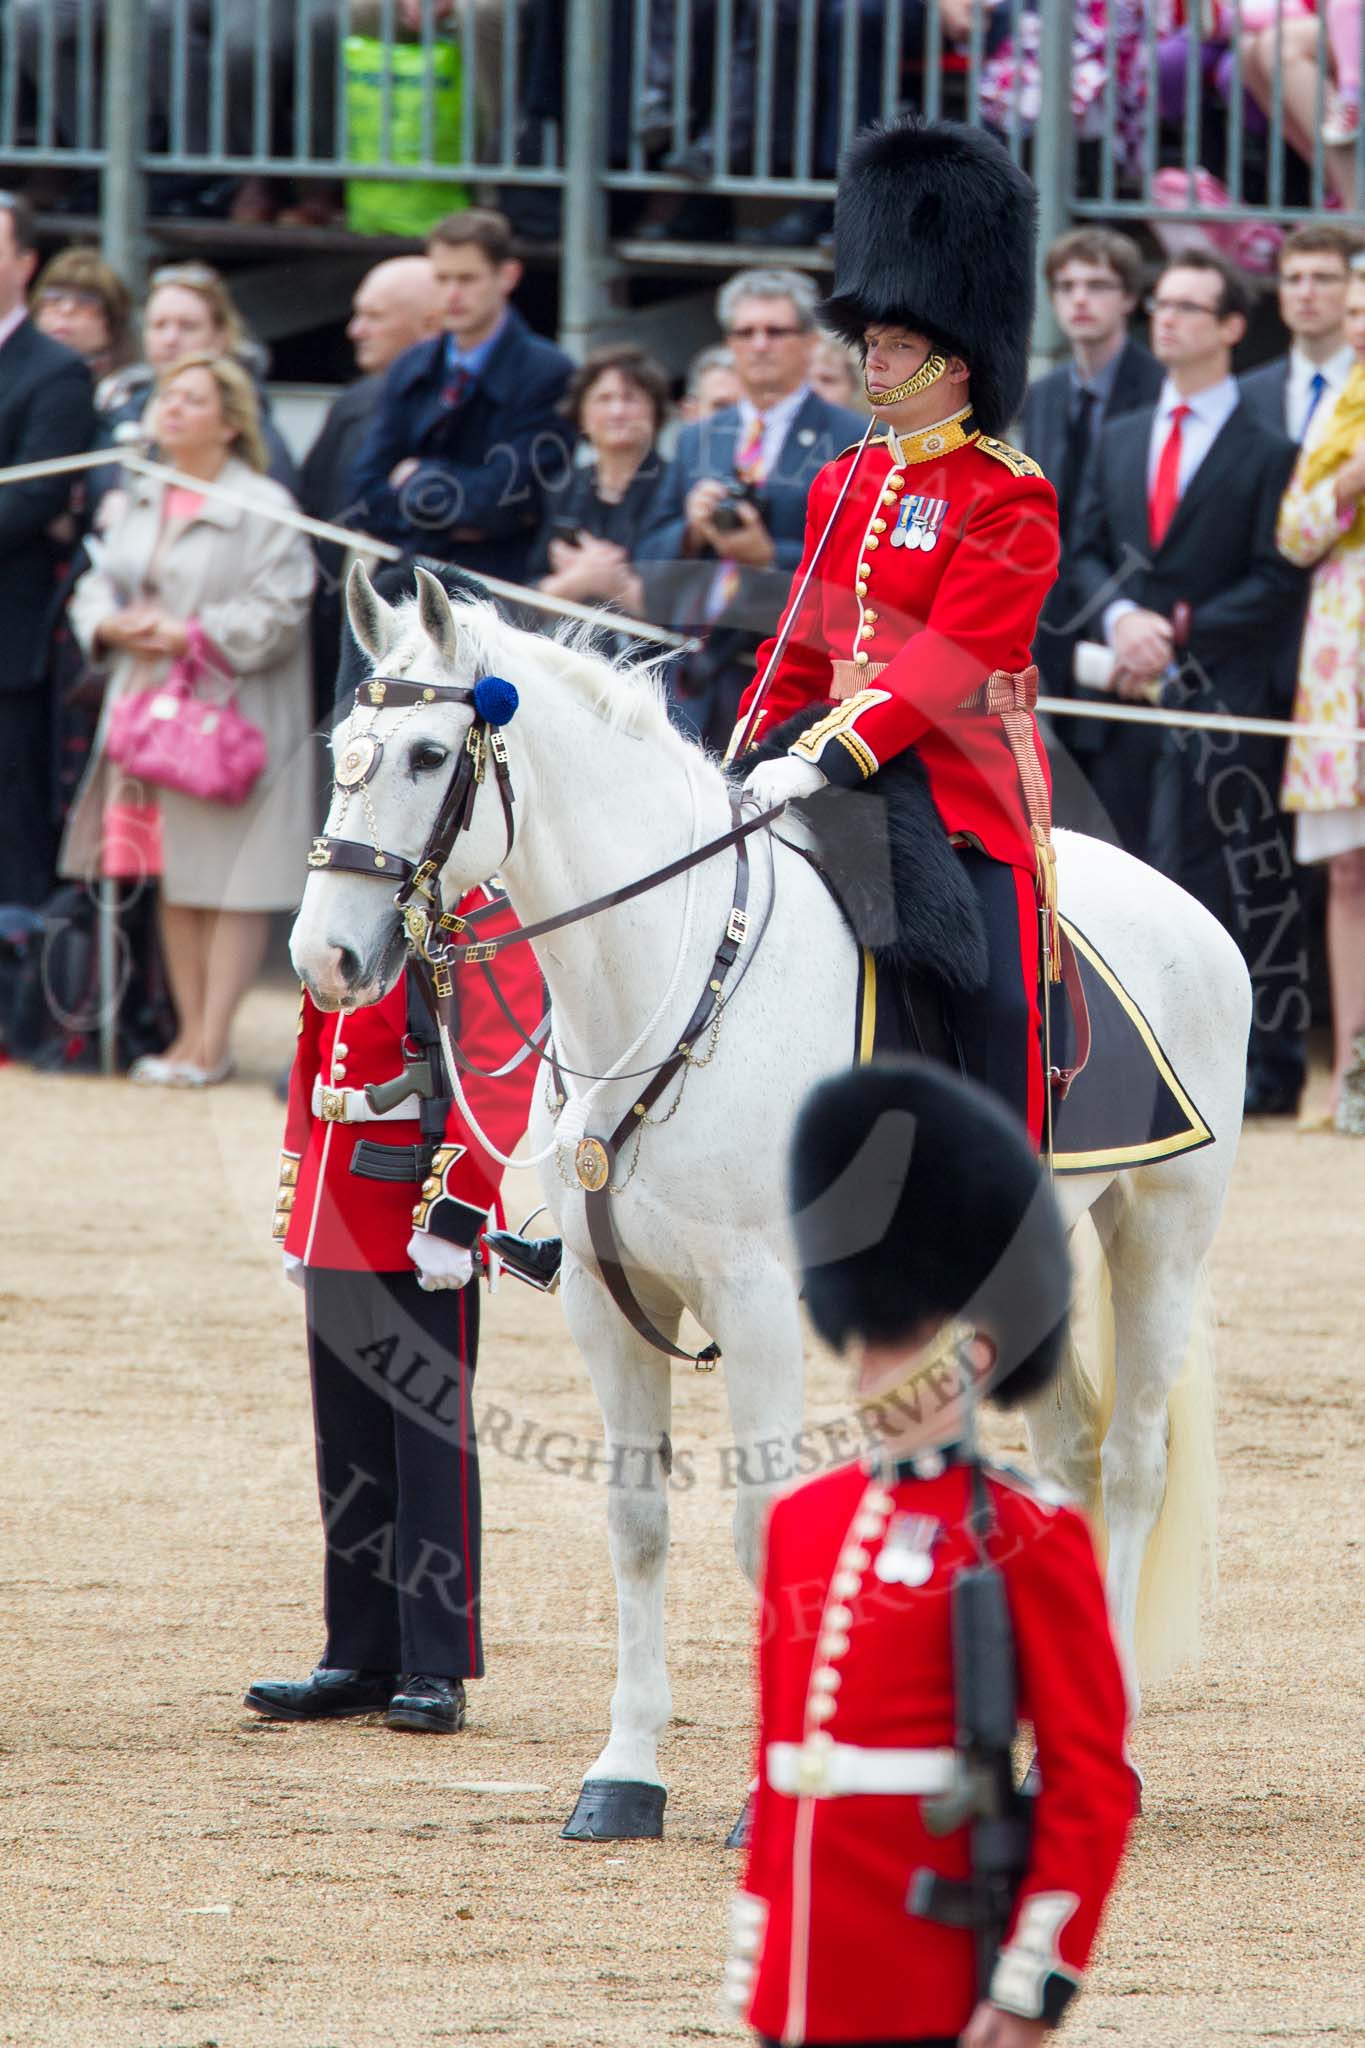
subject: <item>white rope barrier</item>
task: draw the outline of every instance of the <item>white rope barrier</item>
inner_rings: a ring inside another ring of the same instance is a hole
[[[1139,725],[1291,738],[1319,739],[1337,743],[1365,744],[1365,728],[1303,723],[1222,713],[1199,713],[1125,703],[1103,703],[1039,696],[1036,709],[1049,717],[1096,718]]]
[[[214,480],[195,477],[125,447],[117,446],[0,469],[0,486],[103,467],[121,467],[141,475],[208,496],[358,554],[393,563],[404,559],[404,550],[363,533],[310,517],[293,507],[267,505],[248,494]],[[468,572],[491,594],[525,606],[580,620],[602,630],[681,651],[695,649],[699,642],[648,622],[558,597],[478,571]]]

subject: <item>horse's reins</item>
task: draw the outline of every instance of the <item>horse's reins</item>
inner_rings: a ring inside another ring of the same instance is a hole
[[[517,710],[518,692],[502,678],[487,676],[471,687],[415,683],[399,678],[375,677],[355,690],[355,708],[386,709],[438,703],[468,704],[475,714],[463,748],[417,862],[379,846],[322,833],[314,838],[307,861],[312,870],[331,868],[399,882],[395,895],[412,963],[432,1012],[440,1020],[453,993],[452,963],[480,964],[500,1009],[534,1057],[550,1060],[562,1106],[564,1074],[593,1081],[651,1078],[606,1140],[582,1136],[575,1149],[576,1182],[583,1192],[590,1236],[607,1290],[638,1335],[670,1356],[711,1370],[722,1354],[714,1342],[695,1354],[682,1350],[657,1329],[633,1294],[620,1258],[608,1199],[614,1160],[632,1132],[643,1134],[643,1121],[672,1081],[697,1061],[693,1048],[699,1035],[716,1024],[740,982],[727,995],[726,984],[748,936],[749,838],[782,814],[784,804],[742,818],[738,793],[731,792],[732,828],[646,875],[580,905],[509,933],[480,939],[481,924],[499,910],[492,904],[465,917],[445,908],[439,879],[461,832],[470,829],[477,792],[492,760],[507,832],[504,861],[515,846],[514,793],[501,728]],[[510,947],[550,935],[643,895],[733,847],[736,855],[735,887],[723,934],[707,973],[706,986],[670,1056],[628,1075],[590,1076],[564,1067],[536,1043],[517,1022],[488,965]],[[383,741],[371,731],[349,740],[335,768],[336,785],[347,792],[367,786],[383,757]],[[453,1033],[442,1033],[460,1068],[479,1074],[457,1051]]]

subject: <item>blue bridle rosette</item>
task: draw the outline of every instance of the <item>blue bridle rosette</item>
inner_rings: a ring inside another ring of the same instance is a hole
[[[500,727],[509,722],[519,706],[519,693],[512,683],[496,675],[482,677],[475,685],[473,691],[473,706],[478,715],[491,726]]]

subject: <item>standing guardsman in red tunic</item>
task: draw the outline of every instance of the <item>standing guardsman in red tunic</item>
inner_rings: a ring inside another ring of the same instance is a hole
[[[955,1017],[965,1068],[1013,1105],[1040,1141],[1045,1116],[1040,1027],[1040,898],[1052,903],[1049,768],[1031,709],[1038,689],[1030,652],[1042,604],[1058,570],[1056,494],[1035,463],[1001,439],[1024,399],[1034,297],[1035,201],[1032,186],[996,140],[978,129],[908,120],[866,131],[851,146],[841,175],[835,223],[835,287],[822,318],[864,356],[866,395],[876,417],[871,439],[821,469],[811,489],[805,551],[779,633],[759,652],[756,683],[741,702],[732,758],[806,707],[836,700],[779,758],[753,769],[748,787],[764,805],[809,796],[828,783],[857,787],[901,750],[914,747],[926,769],[932,798],[982,903],[990,958],[989,985]]]
[[[1134,1810],[1135,1778],[1124,1756],[1125,1693],[1088,1526],[1020,1475],[980,1459],[972,1419],[977,1398],[1011,1406],[1044,1390],[1060,1362],[1072,1279],[1058,1204],[1023,1130],[986,1090],[921,1061],[894,1061],[842,1075],[817,1088],[797,1120],[790,1188],[805,1298],[817,1331],[853,1359],[857,1400],[876,1452],[793,1490],[775,1504],[767,1527],[760,1619],[757,1781],[742,1890],[734,1902],[727,1992],[765,2044],[925,2048],[1037,2048],[1080,1985]],[[1010,1750],[1018,1719],[1032,1726],[1037,1793],[1018,1788]]]
[[[478,968],[465,962],[456,972],[449,1027],[471,1068],[463,1087],[477,1130],[450,1095],[433,1022],[407,968],[384,999],[348,1013],[324,1013],[303,994],[273,1223],[287,1270],[303,1288],[325,1554],[323,1588],[326,1643],[318,1665],[305,1680],[263,1679],[250,1686],[244,1704],[267,1718],[314,1722],[381,1711],[392,1729],[449,1734],[466,1725],[465,1680],[482,1676],[480,1483],[472,1394],[479,1338],[478,1252],[498,1212],[501,1167],[479,1138],[510,1154],[525,1129],[537,1062],[515,1058],[541,1018],[545,999],[535,958],[528,946],[508,954],[499,999]],[[480,886],[457,905],[461,914],[484,909],[490,937],[516,929],[515,915],[500,892]],[[412,1074],[423,1077],[415,1092],[393,1083]]]

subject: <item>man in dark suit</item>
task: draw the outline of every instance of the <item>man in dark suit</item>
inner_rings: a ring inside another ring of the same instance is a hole
[[[72,479],[58,476],[0,487],[0,788],[0,903],[41,904],[54,885],[55,831],[51,799],[51,711],[45,657],[59,556],[49,530],[68,508]],[[0,468],[76,453],[92,444],[94,423],[90,375],[81,357],[40,333],[27,316],[26,294],[37,260],[31,213],[22,200],[0,192]]]
[[[1107,425],[1094,451],[1076,524],[1073,575],[1089,638],[1104,638],[1115,653],[1117,694],[1135,700],[1159,691],[1172,706],[1258,717],[1273,714],[1285,636],[1297,623],[1304,579],[1274,544],[1279,503],[1293,463],[1293,445],[1251,417],[1231,373],[1232,353],[1245,331],[1249,300],[1240,275],[1210,253],[1191,252],[1166,265],[1152,298],[1153,348],[1167,375],[1158,403]],[[1301,1084],[1307,1009],[1296,890],[1278,791],[1275,745],[1251,736],[1175,730],[1163,734],[1110,725],[1095,756],[1095,786],[1130,849],[1152,860],[1207,905],[1238,940],[1252,974],[1254,1005],[1248,1068],[1248,1110],[1294,1109]]]
[[[473,209],[450,216],[433,230],[427,247],[441,293],[444,334],[407,350],[387,371],[372,425],[350,476],[351,525],[420,554],[514,581],[522,579],[541,519],[544,484],[562,478],[570,458],[571,432],[559,409],[574,365],[559,348],[534,335],[510,302],[522,274],[507,221],[495,212]]]
[[[816,331],[816,289],[801,273],[777,270],[741,272],[721,289],[716,307],[742,389],[739,402],[683,429],[636,548],[654,616],[704,638],[703,649],[686,659],[671,688],[680,719],[717,750],[727,742],[743,689],[752,678],[754,653],[776,625],[802,553],[809,486],[823,464],[863,436],[867,418],[819,398],[806,382]]]
[[[1311,222],[1294,229],[1284,240],[1278,258],[1278,301],[1280,317],[1292,340],[1287,353],[1241,376],[1243,402],[1257,419],[1300,445],[1314,431],[1324,427],[1356,361],[1345,333],[1346,302],[1352,259],[1362,247],[1357,237],[1337,224]]]
[[[343,524],[352,515],[346,488],[374,416],[386,370],[407,350],[442,331],[442,314],[435,272],[427,256],[402,256],[383,260],[364,275],[355,293],[347,331],[361,376],[335,399],[303,463],[299,503],[311,517]],[[319,577],[313,601],[313,651],[316,712],[320,722],[330,722],[339,656],[341,624],[341,589],[345,557],[340,547],[318,543]]]
[[[1062,549],[1058,577],[1043,609],[1034,651],[1046,691],[1055,696],[1073,696],[1076,600],[1072,577],[1072,541],[1085,464],[1102,425],[1155,401],[1163,380],[1162,370],[1144,346],[1129,334],[1129,323],[1137,307],[1141,278],[1139,249],[1127,236],[1106,229],[1082,227],[1062,235],[1047,251],[1045,272],[1057,321],[1071,347],[1071,360],[1030,385],[1019,424],[1019,442],[1056,488]],[[1048,733],[1054,768],[1054,815],[1058,822],[1103,835],[1109,824],[1086,786],[1087,746],[1103,728],[1070,720]]]

